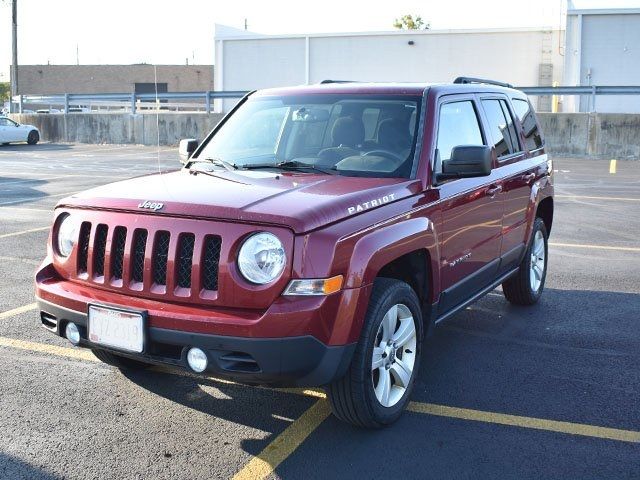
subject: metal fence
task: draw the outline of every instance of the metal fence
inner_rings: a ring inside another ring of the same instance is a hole
[[[203,111],[210,114],[212,107],[212,101],[216,99],[235,98],[240,98],[248,92],[241,91],[207,91],[205,92],[141,93],[74,94],[54,95],[20,95],[13,98],[13,102],[18,105],[18,113],[23,113],[31,106],[40,106],[43,113],[50,113],[54,110],[64,113],[70,113],[76,111],[126,111],[132,113],[162,110],[189,111]]]
[[[41,106],[49,107],[39,109],[44,113],[59,111],[60,113],[83,112],[115,111],[135,113],[155,112],[159,110],[188,111],[200,111],[208,113],[212,112],[212,100],[219,99],[239,98],[245,95],[247,91],[209,91],[205,92],[155,93],[68,94],[60,95],[20,95],[12,99],[18,105],[18,112],[23,113],[30,106]],[[596,97],[600,95],[640,95],[640,86],[550,86],[546,87],[515,87],[530,96],[554,96],[569,95],[586,96],[590,99],[588,103],[588,111],[596,111]]]

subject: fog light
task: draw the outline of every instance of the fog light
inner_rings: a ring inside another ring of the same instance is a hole
[[[79,345],[80,341],[80,333],[78,328],[75,323],[69,322],[66,326],[65,331],[65,335],[68,340],[74,345]]]
[[[189,366],[193,371],[197,373],[201,373],[205,371],[207,367],[208,363],[208,359],[204,351],[199,348],[194,347],[189,350],[187,354],[187,362]]]

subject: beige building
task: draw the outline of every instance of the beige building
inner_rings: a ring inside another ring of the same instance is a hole
[[[80,94],[103,93],[151,93],[155,91],[154,81],[157,74],[158,92],[201,92],[214,89],[213,65],[161,65],[135,64],[132,65],[19,65],[19,94],[31,95]]]

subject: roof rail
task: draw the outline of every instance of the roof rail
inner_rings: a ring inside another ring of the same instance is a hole
[[[320,80],[319,84],[323,84],[346,83],[359,83],[358,81],[346,80],[339,80],[325,79],[321,81]]]
[[[488,79],[484,79],[471,77],[458,77],[452,82],[455,84],[471,84],[475,83],[484,84],[494,85],[509,88],[515,88],[511,84],[503,82],[496,81]]]

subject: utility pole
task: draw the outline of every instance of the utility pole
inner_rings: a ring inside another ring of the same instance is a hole
[[[11,84],[11,89],[10,110],[11,112],[15,113],[15,109],[12,97],[18,95],[18,68],[17,45],[17,0],[12,0],[12,61]]]

